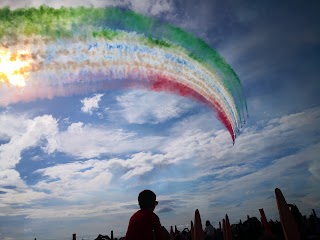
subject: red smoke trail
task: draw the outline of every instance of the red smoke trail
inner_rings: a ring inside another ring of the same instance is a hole
[[[178,82],[172,77],[165,75],[161,74],[157,74],[149,78],[152,85],[149,86],[150,90],[157,91],[161,91],[172,92],[178,94],[182,96],[191,98],[201,102],[205,104],[211,108],[216,112],[218,118],[224,125],[228,130],[232,138],[233,142],[235,141],[234,133],[231,122],[229,121],[227,115],[221,110],[223,109],[219,102],[215,99],[209,96],[209,100],[200,94],[189,87]]]

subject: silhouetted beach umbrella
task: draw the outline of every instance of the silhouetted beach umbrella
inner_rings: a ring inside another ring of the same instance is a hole
[[[227,229],[226,225],[226,221],[227,220],[223,219],[223,239],[226,240],[227,240],[227,235],[226,230],[227,232],[226,227]]]
[[[259,211],[261,216],[261,220],[263,224],[265,232],[270,235],[272,235],[271,229],[268,222],[264,212],[263,208],[259,209]]]
[[[229,219],[227,213],[226,215],[226,230],[227,240],[232,240],[232,233],[230,224]]]
[[[194,233],[193,237],[194,236],[193,240],[203,240],[204,238],[204,234],[202,226],[200,214],[198,209],[197,208],[195,212],[194,223]]]
[[[173,226],[171,226],[170,229],[170,239],[173,239],[175,235],[173,230]]]
[[[191,236],[193,240],[194,240],[194,225],[192,220],[191,223],[191,231],[190,229],[191,233]]]
[[[314,209],[312,209],[313,214],[315,221],[315,226],[317,235],[318,234],[320,234],[320,225],[319,218],[318,218]]]
[[[300,240],[300,234],[298,230],[298,227],[296,223],[292,214],[291,213],[287,203],[280,189],[276,188],[275,191],[276,199],[282,227],[286,240]]]

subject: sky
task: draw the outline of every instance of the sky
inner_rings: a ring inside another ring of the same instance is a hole
[[[105,7],[113,6],[132,10],[164,23],[169,23],[197,36],[218,52],[234,70],[241,81],[248,106],[249,116],[234,144],[229,133],[209,106],[193,99],[166,92],[158,92],[136,89],[97,90],[92,92],[0,104],[0,239],[70,239],[74,232],[79,239],[94,239],[100,234],[109,234],[113,229],[115,236],[124,236],[131,216],[138,209],[137,196],[144,189],[151,189],[156,193],[159,204],[155,211],[166,228],[176,225],[180,231],[189,226],[195,210],[199,209],[203,221],[210,220],[216,228],[226,213],[233,224],[246,219],[247,215],[260,218],[258,209],[263,208],[268,219],[279,219],[274,192],[274,188],[280,188],[288,202],[297,205],[303,215],[309,216],[313,208],[320,216],[320,129],[320,87],[319,78],[320,60],[320,38],[319,17],[320,5],[318,1],[268,1],[170,0],[76,1],[17,1],[1,0],[0,7],[8,6],[12,9],[40,6],[44,4],[55,8],[84,6]]]

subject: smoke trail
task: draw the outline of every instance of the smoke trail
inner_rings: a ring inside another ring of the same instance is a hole
[[[89,8],[68,8],[55,9],[42,6],[38,9],[21,9],[13,11],[6,8],[0,10],[0,54],[1,58],[0,79],[0,105],[6,105],[22,101],[30,101],[43,98],[52,98],[56,96],[65,96],[73,94],[120,88],[140,87],[156,91],[168,91],[185,96],[194,98],[212,107],[216,112],[218,119],[223,123],[230,133],[233,140],[243,121],[243,110],[246,106],[240,81],[228,64],[212,49],[202,40],[174,26],[163,24],[133,12],[112,8],[101,9]],[[10,68],[6,66],[16,66]]]

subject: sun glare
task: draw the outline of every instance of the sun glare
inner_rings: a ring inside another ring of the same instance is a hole
[[[0,84],[1,82],[5,83],[13,85],[13,86],[22,87],[26,86],[26,78],[29,73],[31,69],[31,54],[27,51],[19,51],[15,52],[3,51],[0,50]]]

